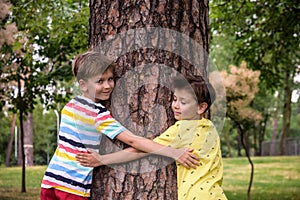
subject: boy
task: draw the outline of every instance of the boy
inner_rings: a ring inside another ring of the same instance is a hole
[[[213,124],[210,120],[204,118],[204,114],[209,108],[215,99],[215,92],[212,85],[199,76],[188,77],[188,83],[185,79],[179,78],[173,78],[174,95],[172,103],[172,111],[177,122],[154,140],[154,141],[167,146],[171,146],[176,148],[183,147],[195,148],[194,153],[200,157],[200,166],[195,169],[187,169],[177,161],[177,173],[178,195],[179,200],[219,200],[227,199],[221,187],[223,176],[223,166],[220,148],[220,141],[218,133]],[[100,155],[93,152],[90,154],[78,154],[77,159],[81,164],[89,166],[89,165],[96,166],[122,162],[126,162],[130,160],[139,158],[146,155],[148,155],[130,148],[129,149],[111,154],[104,155]]]
[[[97,52],[90,51],[76,57],[72,67],[75,76],[79,84],[82,95],[74,98],[66,104],[61,113],[61,121],[59,135],[59,144],[51,160],[43,178],[41,186],[41,200],[63,199],[81,200],[85,200],[89,199],[93,168],[81,166],[75,159],[76,154],[80,152],[88,152],[88,149],[98,150],[102,134],[112,139],[117,139],[135,148],[145,152],[150,152],[170,157],[189,167],[194,167],[199,164],[198,157],[191,153],[193,149],[176,149],[164,146],[142,137],[137,136],[131,133],[115,120],[104,105],[109,99],[114,87],[113,70],[114,66],[109,59]]]

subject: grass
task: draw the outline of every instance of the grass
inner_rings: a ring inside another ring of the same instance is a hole
[[[0,200],[38,200],[39,198],[40,186],[43,175],[46,168],[46,166],[41,166],[27,167],[26,170],[26,193],[22,193],[21,190],[21,175],[22,171],[21,167],[14,167],[6,168],[2,166],[1,168],[0,166]]]
[[[251,192],[251,200],[300,200],[300,156],[292,156],[290,157],[256,157],[252,158],[255,170],[254,179]],[[6,168],[2,166],[0,169],[0,200],[39,200],[40,185],[42,177],[47,166],[42,166],[28,167],[26,170],[26,193],[21,193],[21,167],[16,167]],[[229,200],[242,200],[247,199],[247,192],[250,175],[250,166],[246,158],[224,158],[224,177],[223,186],[225,193]]]
[[[300,200],[300,156],[292,156],[290,157],[256,157],[252,158],[254,165],[254,178],[251,190],[251,199],[256,200]],[[223,188],[229,200],[238,200],[247,199],[247,191],[250,178],[250,165],[246,158],[224,158],[224,175]]]

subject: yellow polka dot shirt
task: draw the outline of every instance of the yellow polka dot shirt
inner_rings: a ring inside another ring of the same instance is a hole
[[[200,157],[200,165],[195,169],[187,169],[179,163],[177,163],[177,174],[178,196],[178,200],[223,200],[227,199],[222,189],[223,169],[222,157],[220,147],[220,141],[218,133],[213,124],[210,120],[204,118],[200,120],[182,120],[178,121],[159,136],[154,139],[154,141],[163,145],[170,146],[176,148],[189,147],[194,149],[194,153]]]

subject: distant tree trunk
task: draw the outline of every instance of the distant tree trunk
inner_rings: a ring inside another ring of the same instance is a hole
[[[112,56],[118,63],[116,71],[117,82],[112,105],[113,115],[135,134],[153,139],[174,122],[170,107],[171,91],[160,80],[169,80],[169,68],[184,74],[189,73],[207,75],[208,64],[206,55],[208,51],[208,1],[159,1],[125,0],[121,1],[91,0],[90,4],[91,10],[89,46],[95,49],[104,42],[117,35],[133,29],[151,27],[167,28],[186,35],[199,43],[202,48],[201,70],[197,69],[185,59],[178,55],[188,52],[189,57],[196,59],[194,49],[187,49],[177,48],[175,53],[162,49],[168,46],[168,40],[173,40],[162,32],[154,31],[152,35],[146,29],[147,39],[136,37],[133,41],[130,34],[125,34],[124,38],[113,39],[114,44],[108,46],[121,51],[120,55]],[[112,167],[103,166],[94,170],[92,189],[92,199],[177,199],[176,168],[172,160],[156,156],[151,157]],[[127,146],[119,142],[112,143],[104,138],[101,143],[101,153],[112,152]],[[179,46],[183,43],[180,37],[172,43]],[[164,67],[160,68],[158,64],[168,66],[166,72]],[[133,35],[138,35],[142,37],[142,34],[132,31]],[[127,51],[131,47],[139,46],[139,48]],[[106,48],[100,48],[103,52]]]
[[[14,139],[15,129],[16,123],[16,119],[17,115],[13,113],[12,120],[10,128],[10,136],[8,145],[7,149],[6,156],[5,166],[8,167],[10,166],[10,160],[12,149]]]
[[[251,155],[250,148],[250,142],[249,135],[249,131],[244,131],[244,138],[240,138],[244,140],[241,142],[244,142],[245,147],[245,151],[249,152],[249,155]]]
[[[256,151],[256,156],[261,156],[262,154],[262,144],[264,140],[266,131],[267,124],[268,118],[269,120],[269,115],[265,115],[264,120],[263,122],[260,122],[260,127],[262,127],[259,132],[258,144],[259,146],[257,153]]]
[[[25,122],[24,120],[24,145],[25,161],[25,165],[28,166],[32,166],[34,165],[33,160],[34,162],[33,151],[33,118],[32,113],[28,113],[26,120]]]
[[[292,95],[291,82],[293,79],[295,72],[295,69],[293,69],[294,71],[292,71],[288,68],[285,73],[286,73],[285,78],[285,86],[284,93],[285,91],[284,99],[283,118],[283,125],[282,123],[283,128],[282,133],[280,137],[279,147],[280,155],[285,155],[285,147],[286,139],[288,136],[289,131],[290,127],[291,113],[291,99]],[[293,74],[292,76],[290,75]]]
[[[19,127],[18,130],[18,139],[17,146],[18,144],[17,152],[18,156],[17,157],[17,164],[18,166],[22,166],[22,158],[23,158],[22,154],[21,139],[21,127]]]
[[[241,149],[242,149],[241,138],[239,133],[236,137],[237,143],[237,147],[238,153],[237,151],[238,155],[236,156],[241,157],[242,156]]]
[[[258,151],[259,151],[258,143],[258,139],[257,135],[260,134],[261,130],[260,132],[260,128],[257,134],[256,130],[253,131],[253,148],[254,150],[253,155],[255,155],[256,156]]]
[[[232,157],[231,147],[230,140],[230,133],[232,132],[228,131],[227,133],[223,133],[223,137],[224,137],[228,153],[228,157]]]
[[[275,154],[276,156],[276,138],[278,126],[278,122],[277,118],[273,118],[272,123],[272,136],[270,148],[270,155],[274,156]]]
[[[26,170],[25,164],[25,160],[24,143],[24,128],[23,123],[24,107],[25,109],[24,103],[25,103],[22,98],[21,89],[21,78],[19,74],[18,77],[18,99],[18,108],[19,114],[20,132],[20,146],[22,162],[22,173],[21,188],[21,192],[26,192],[26,177],[25,172],[26,174],[25,168]]]

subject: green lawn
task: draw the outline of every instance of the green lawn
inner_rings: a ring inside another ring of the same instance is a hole
[[[256,200],[300,200],[300,156],[293,156],[289,157],[256,157],[252,158],[254,165],[254,178],[251,191],[251,199]],[[246,158],[226,158],[224,161],[224,175],[223,188],[229,200],[240,200],[247,199],[247,191],[250,178],[250,165]]]
[[[300,200],[300,156],[294,157],[258,157],[252,158],[255,166],[254,182],[252,186],[251,195],[251,200]],[[40,183],[46,166],[42,166],[28,167],[26,170],[26,184],[27,193],[21,193],[21,168],[19,167],[6,168],[2,166],[0,169],[0,200],[19,200],[23,199],[32,200],[38,200],[39,198]],[[224,158],[224,175],[223,188],[229,200],[242,200],[247,199],[247,192],[250,175],[250,166],[246,158]]]

